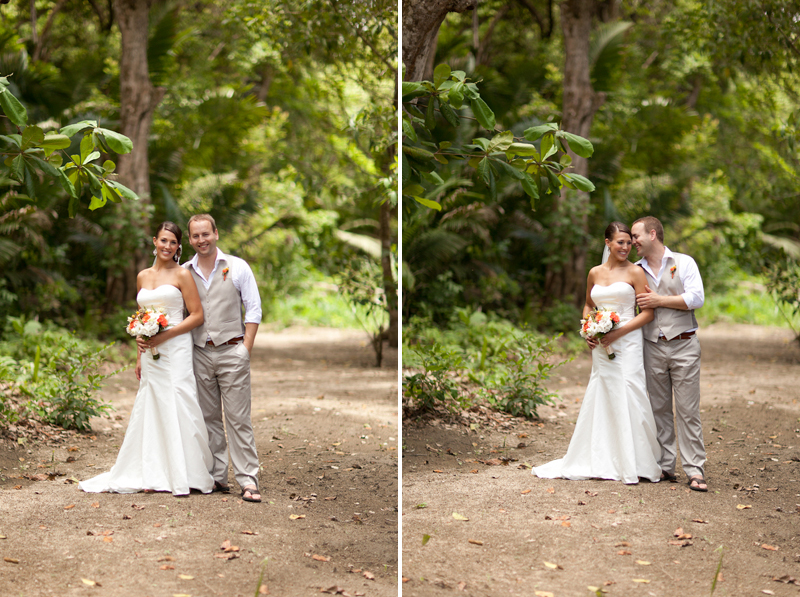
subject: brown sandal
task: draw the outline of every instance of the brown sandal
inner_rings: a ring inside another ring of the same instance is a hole
[[[707,482],[702,475],[698,476],[690,477],[688,481],[689,488],[694,491],[703,492],[707,492],[708,490]],[[706,485],[706,488],[701,488],[700,486],[701,484]],[[695,483],[696,485],[691,484]]]

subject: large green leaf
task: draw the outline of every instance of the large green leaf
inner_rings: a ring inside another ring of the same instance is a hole
[[[532,142],[536,141],[548,132],[558,130],[558,124],[554,123],[545,124],[529,128],[524,131],[523,136],[528,140]]]
[[[539,154],[536,148],[533,144],[523,143],[512,143],[506,151],[507,155],[532,156],[538,159]]]
[[[457,109],[461,107],[463,103],[464,99],[464,84],[460,82],[456,82],[448,92],[448,97],[449,101],[453,107]]]
[[[549,134],[542,138],[541,145],[541,157],[542,161],[546,160],[547,158],[556,153],[557,149],[555,145],[553,135]]]
[[[402,189],[402,194],[412,196],[421,195],[426,190],[421,185],[417,184],[412,184],[410,185],[404,185]]]
[[[523,190],[531,197],[531,203],[532,209],[534,206],[534,199],[539,199],[539,192],[535,182],[534,181],[531,176],[526,173],[523,173],[523,178],[521,182]]]
[[[424,160],[428,160],[433,158],[433,153],[424,149],[407,145],[403,145],[402,147],[405,154],[413,158]]]
[[[481,126],[489,130],[493,130],[496,123],[495,114],[489,107],[484,100],[479,97],[475,98],[471,98],[470,103],[472,110]]]
[[[44,139],[44,132],[40,127],[31,125],[25,128],[22,133],[22,144],[21,149],[25,150],[41,144]]]
[[[564,173],[563,176],[568,180],[578,189],[582,191],[588,192],[592,192],[595,190],[595,186],[590,180],[583,176],[578,174],[568,173]]]
[[[0,107],[11,122],[18,126],[24,126],[27,122],[27,112],[25,108],[13,94],[4,87],[0,87]]]
[[[71,144],[70,138],[62,134],[50,133],[44,137],[40,145],[44,148],[46,155],[50,155],[54,151],[58,149],[67,149]]]
[[[24,162],[22,154],[18,154],[17,156],[13,158],[10,168],[12,178],[20,182],[24,181],[23,180]]]
[[[490,171],[489,162],[488,158],[484,157],[485,158],[481,159],[478,165],[477,170],[478,173],[488,186],[490,182]]]
[[[495,135],[490,141],[486,150],[490,153],[495,152],[504,152],[512,145],[514,137],[512,131],[507,130]]]
[[[86,135],[81,139],[80,146],[80,163],[82,164],[86,163],[88,157],[94,150],[94,144],[90,135]]]
[[[46,161],[34,156],[28,157],[43,171],[49,176],[56,178],[60,178],[60,171],[50,163]]]
[[[418,91],[424,91],[424,87],[420,83],[416,82],[408,82],[404,81],[402,84],[402,95],[405,99],[407,96],[414,97]]]
[[[405,152],[401,153],[402,157],[401,161],[402,175],[402,183],[405,184],[410,178],[412,172],[410,164],[407,158]]]
[[[121,197],[117,191],[108,185],[108,181],[102,181],[102,194],[106,199],[115,203],[121,203]]]
[[[411,141],[416,142],[418,139],[417,135],[409,118],[403,114],[402,123],[403,132]]]
[[[434,85],[438,90],[442,84],[450,78],[451,70],[450,66],[446,64],[439,64],[434,70]]]
[[[451,126],[458,127],[459,123],[459,117],[457,114],[449,104],[443,101],[439,101],[440,112]]]
[[[78,194],[73,183],[63,170],[59,170],[60,174],[59,179],[63,188],[73,199],[77,199]],[[72,213],[72,201],[70,201],[70,210],[71,214],[70,217],[75,217]]]
[[[75,133],[76,133],[84,130],[88,128],[93,128],[97,127],[97,121],[85,120],[80,122],[65,126],[60,131],[61,134],[71,138]]]
[[[126,136],[111,130],[103,128],[97,128],[96,132],[101,134],[104,138],[105,141],[112,150],[118,154],[126,154],[131,152],[133,145],[131,140]]]
[[[417,196],[413,196],[414,200],[426,207],[437,210],[437,211],[441,211],[442,207],[438,202],[421,197]]]
[[[518,180],[523,180],[525,175],[524,173],[511,165],[501,160],[497,160],[492,164],[499,170],[512,177]]]
[[[138,200],[139,196],[133,191],[127,187],[118,182],[114,181],[108,181],[108,184],[113,188],[123,197],[127,199],[134,200]]]
[[[589,158],[593,153],[593,145],[589,140],[574,134],[562,130],[561,134],[568,143],[571,150],[577,155],[584,158]]]
[[[434,98],[432,95],[429,99],[426,109],[425,118],[425,124],[426,128],[430,130],[434,130],[436,125],[435,110],[435,105]]]
[[[93,211],[102,207],[106,204],[107,200],[105,196],[101,195],[100,197],[92,196],[91,203],[90,201],[89,209]]]

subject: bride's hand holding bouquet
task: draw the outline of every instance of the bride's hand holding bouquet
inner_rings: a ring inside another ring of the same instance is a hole
[[[598,342],[604,346],[610,360],[616,357],[611,344],[624,334],[615,332],[619,326],[620,318],[616,312],[602,308],[595,308],[588,312],[581,321],[580,335],[587,341],[592,349],[596,347]]]

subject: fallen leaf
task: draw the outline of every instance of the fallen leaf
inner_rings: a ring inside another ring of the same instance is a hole
[[[534,595],[537,597],[554,597],[554,594],[550,592],[542,591],[535,591]]]
[[[99,508],[100,506],[99,502],[95,502],[91,504],[91,507],[95,508]]]
[[[113,537],[109,536],[105,536],[104,538],[103,536],[103,542],[109,542],[107,543],[113,542]]]
[[[229,560],[234,559],[239,557],[240,556],[236,553],[218,553],[213,555],[217,558]]]
[[[467,521],[470,519],[456,512],[453,512],[452,517],[456,520],[463,521]]]
[[[70,504],[72,505],[65,506],[64,509],[65,510],[69,510],[75,507],[75,504]]]
[[[289,517],[291,521],[292,520],[303,519],[307,517],[304,515],[291,514]]]
[[[682,547],[689,546],[693,545],[693,542],[688,540],[681,541],[675,540],[670,540],[668,543],[671,545],[680,546]]]
[[[761,548],[772,551],[778,551],[779,549],[779,547],[769,545],[765,544],[763,544],[762,543]]]
[[[708,524],[708,521],[700,519],[692,519],[692,522],[704,524]]]
[[[435,469],[432,471],[435,473],[442,473],[445,471],[441,470]]]
[[[781,582],[787,584],[791,584],[800,585],[800,580],[797,579],[787,574],[781,577],[773,577],[772,580],[774,581]]]
[[[631,552],[627,550],[621,550],[617,552],[617,555],[621,555],[625,556],[632,555],[632,552]]]
[[[477,474],[479,472],[478,469],[474,469],[470,471],[470,473],[475,474]]]
[[[649,584],[650,582],[650,580],[642,579],[632,579],[632,581],[636,583],[640,583]]]
[[[121,518],[124,520],[131,520],[132,518],[133,517],[127,514],[126,514]]]
[[[613,514],[616,513],[616,510],[614,509],[610,509],[607,511],[609,514]]]
[[[176,568],[172,565],[165,564],[160,567],[160,570],[173,570]]]
[[[252,535],[258,535],[258,532],[254,532],[249,530],[245,530],[241,531],[241,534]]]
[[[18,564],[19,562],[19,560],[14,558],[6,557],[4,557],[4,561],[9,563]]]
[[[162,523],[155,523],[154,522],[153,527],[157,528],[160,528],[162,525]]]
[[[543,562],[546,567],[554,570],[557,569],[564,570],[564,568],[559,564],[552,563],[548,562],[544,561],[546,562]]]
[[[430,539],[430,535],[424,534],[422,540],[422,545],[424,546]]]
[[[466,582],[462,581],[458,583],[457,588],[460,591],[464,591],[467,585],[466,586]]]
[[[546,491],[551,494],[554,494],[555,492],[554,488],[552,487],[548,487]]]
[[[740,504],[735,507],[740,510],[746,509],[750,509],[753,507],[750,505],[744,505]]]
[[[776,594],[772,591],[767,589],[760,591],[764,594],[770,595],[774,595]]]
[[[132,504],[131,507],[136,510],[141,510],[145,509],[145,506],[141,506],[134,504]]]
[[[521,494],[526,495],[524,494],[528,494],[533,490],[529,489],[526,489],[521,492]]]
[[[626,541],[622,541],[614,545],[614,547],[631,547],[631,543],[630,543]]]
[[[81,579],[83,583],[89,586],[102,586],[101,584],[95,581],[88,579],[83,578]]]
[[[767,488],[766,491],[775,492],[773,491],[778,491],[778,488],[776,487],[774,488]]]
[[[570,527],[571,525],[571,523],[567,521],[562,521],[561,524],[562,527]]]
[[[640,565],[647,566],[651,564],[649,561],[640,560],[636,560],[636,563]]]
[[[589,490],[585,490],[585,493],[591,497],[596,497],[598,494],[598,492],[593,492]]]
[[[268,595],[269,593],[269,591],[267,585],[260,585],[259,590],[259,594],[264,595]]]
[[[683,534],[684,532],[684,531],[682,527],[680,527],[674,531],[673,535],[676,537]]]
[[[483,545],[483,542],[479,540],[469,539],[468,538],[468,542],[471,544],[479,545]]]
[[[328,562],[331,558],[327,556],[323,556],[316,554],[314,554],[311,556],[313,560],[324,562]]]
[[[7,536],[4,535],[0,535],[0,539],[7,539]]]
[[[375,576],[370,572],[368,571],[364,571],[363,574],[364,578],[365,578],[368,580],[375,580]]]
[[[176,558],[172,556],[167,555],[157,559],[157,562],[169,561],[170,562],[176,561]]]

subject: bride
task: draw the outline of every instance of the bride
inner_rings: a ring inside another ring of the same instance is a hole
[[[196,285],[190,273],[179,265],[182,232],[175,223],[165,222],[159,226],[153,239],[156,258],[153,266],[140,272],[137,279],[137,300],[141,308],[161,308],[168,314],[169,328],[155,335],[151,343],[159,347],[160,359],[154,360],[150,352],[138,351],[136,371],[140,384],[123,443],[114,466],[107,472],[79,484],[83,491],[95,493],[103,492],[132,493],[143,491],[168,491],[176,495],[187,495],[193,488],[207,494],[214,489],[214,481],[209,473],[213,460],[208,444],[208,436],[202,413],[197,400],[196,384],[192,363],[192,341],[189,332],[203,322],[203,312]],[[183,318],[184,303],[188,312],[187,318]]]
[[[657,441],[655,421],[646,391],[645,372],[643,366],[643,339],[641,327],[655,318],[652,309],[645,309],[635,315],[636,295],[645,292],[646,278],[642,269],[628,261],[632,240],[630,229],[620,222],[612,222],[605,231],[608,260],[590,270],[588,277],[586,303],[583,311],[584,319],[591,308],[602,307],[615,311],[620,315],[620,325],[599,340],[603,347],[612,346],[617,358],[610,360],[605,349],[598,349],[597,339],[586,340],[592,350],[592,371],[567,454],[562,458],[532,469],[532,473],[543,478],[564,478],[578,480],[593,478],[620,480],[627,484],[636,484],[641,478],[656,482],[663,476],[658,461],[661,450]]]

